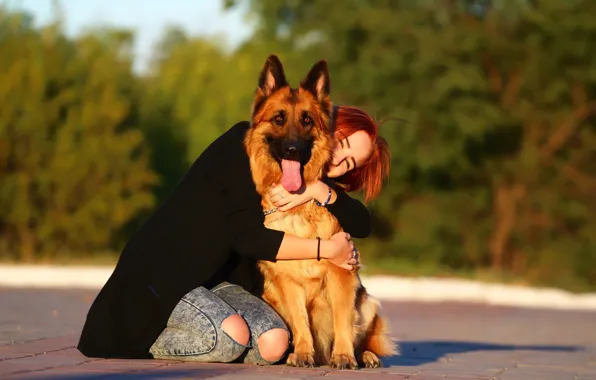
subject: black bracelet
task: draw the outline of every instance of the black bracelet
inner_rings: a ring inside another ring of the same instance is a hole
[[[317,200],[315,198],[315,203],[319,206],[323,207],[327,205],[329,202],[331,198],[332,194],[332,190],[330,186],[328,186],[328,196],[327,200],[323,203],[321,203]]]
[[[317,261],[320,261],[321,257],[320,259],[320,248],[321,238],[317,236],[318,243],[317,244]]]

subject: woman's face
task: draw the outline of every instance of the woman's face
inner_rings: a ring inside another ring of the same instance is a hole
[[[358,131],[346,138],[341,138],[336,141],[336,146],[334,151],[331,165],[327,174],[328,178],[336,178],[354,169],[362,166],[368,159],[372,153],[373,148],[373,144],[368,134],[363,131]]]

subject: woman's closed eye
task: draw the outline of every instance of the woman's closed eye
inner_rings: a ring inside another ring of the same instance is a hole
[[[355,168],[356,166],[356,161],[354,157],[353,156],[349,156],[344,159],[346,167],[347,170],[349,171]]]

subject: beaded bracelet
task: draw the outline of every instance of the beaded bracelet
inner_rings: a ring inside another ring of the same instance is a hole
[[[319,201],[315,199],[315,203],[319,206],[323,207],[327,205],[328,204],[330,200],[332,195],[332,191],[330,186],[328,186],[328,196],[327,200],[323,203],[320,203]]]

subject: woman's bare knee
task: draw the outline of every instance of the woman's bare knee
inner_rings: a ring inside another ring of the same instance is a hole
[[[239,314],[234,314],[224,319],[221,326],[224,332],[230,336],[233,340],[242,345],[247,346],[250,338],[250,332],[248,326],[245,321]]]
[[[268,362],[277,362],[283,357],[289,346],[289,333],[285,329],[279,328],[274,328],[267,331],[259,336],[257,343],[261,357]]]

